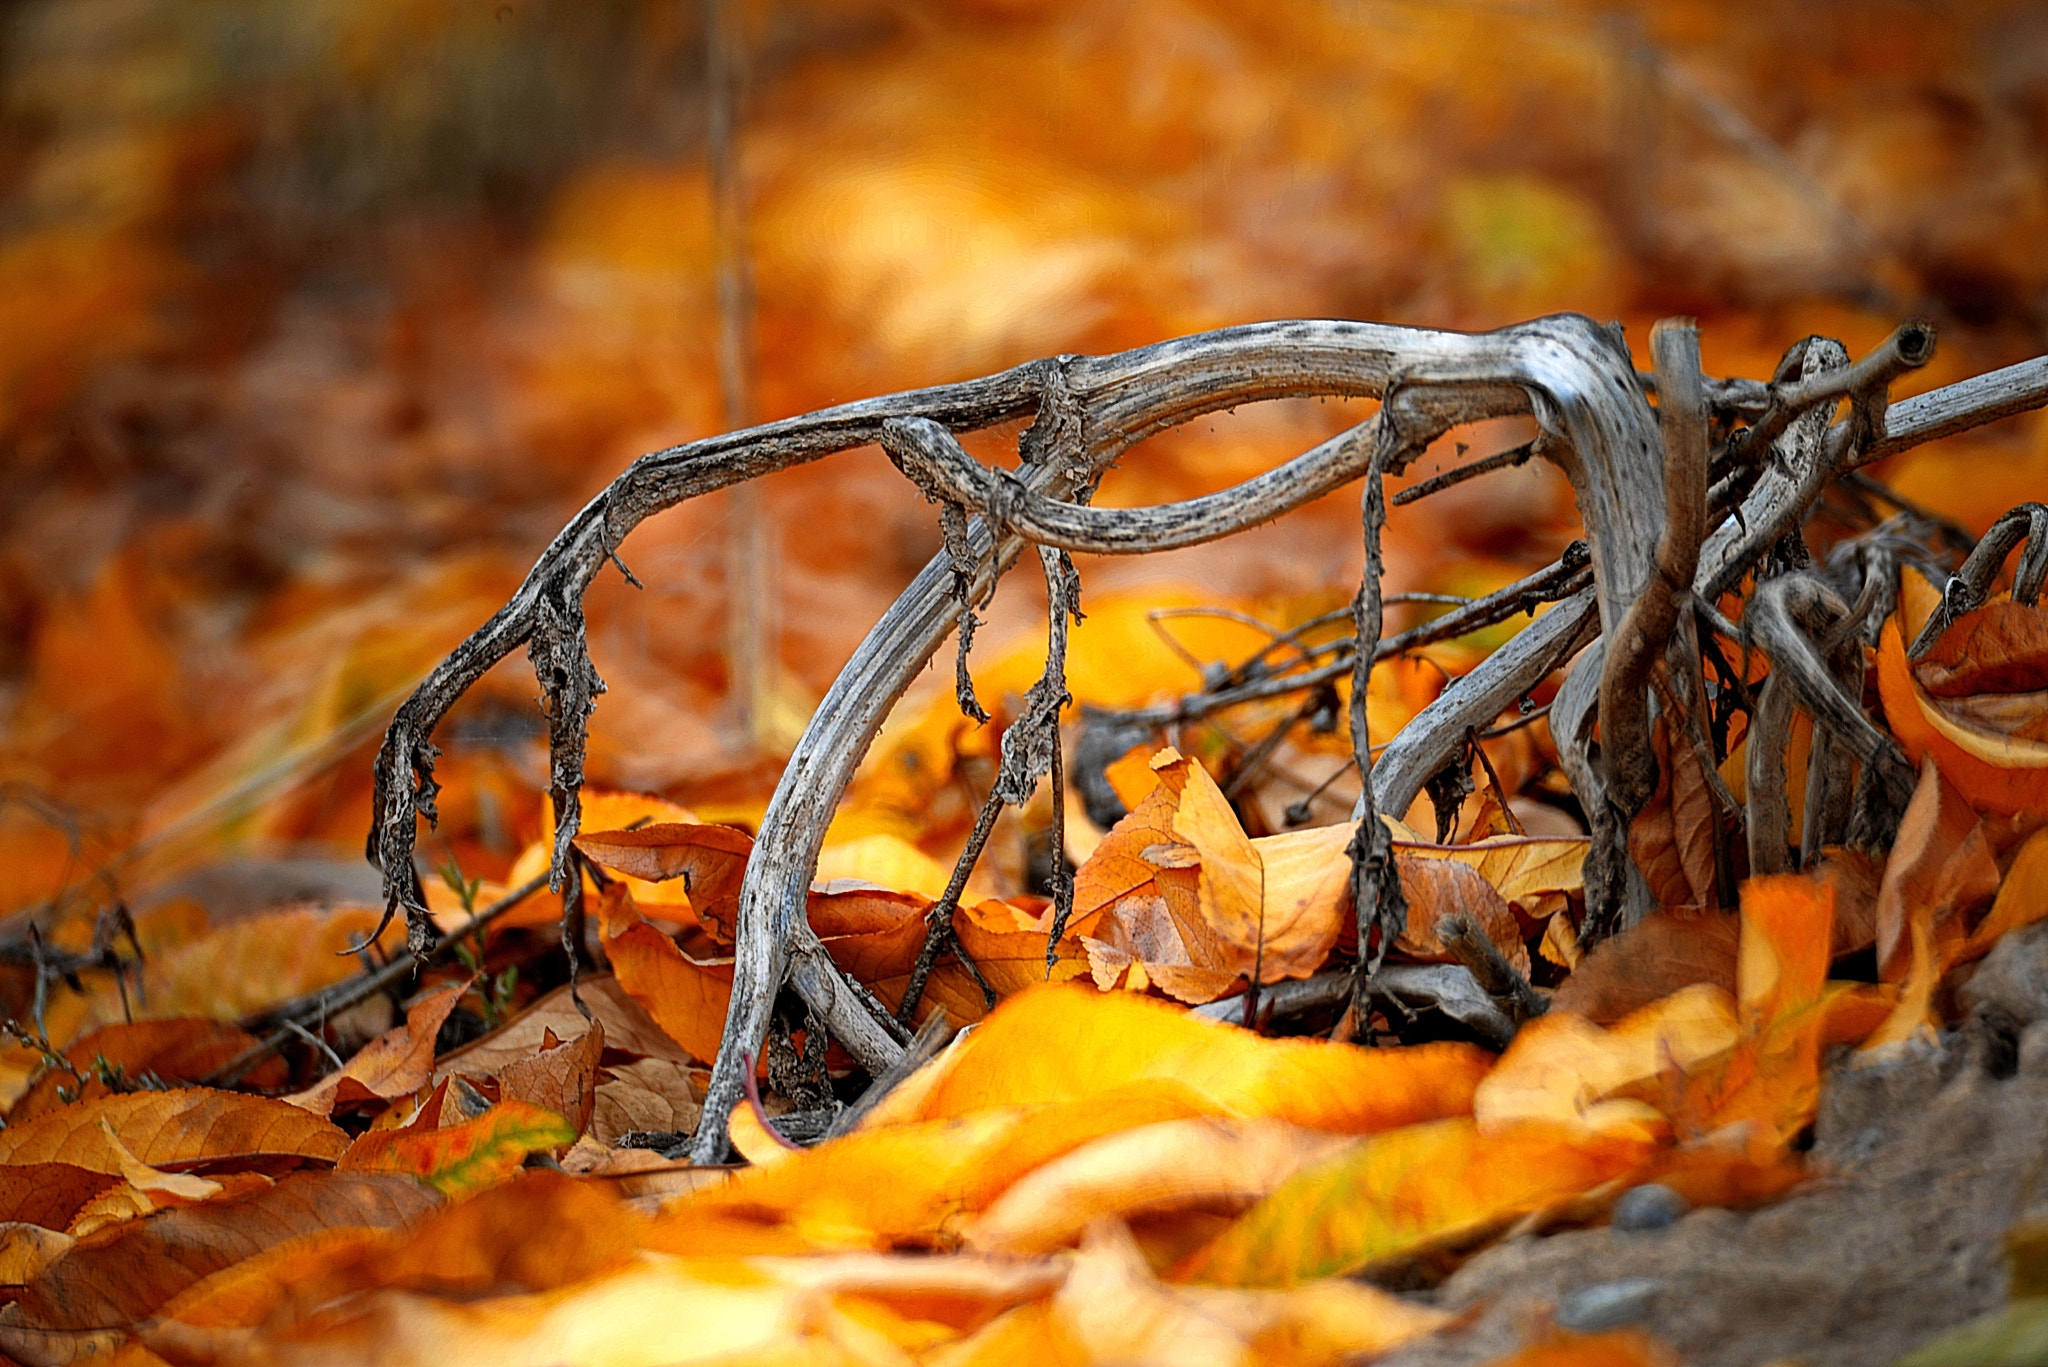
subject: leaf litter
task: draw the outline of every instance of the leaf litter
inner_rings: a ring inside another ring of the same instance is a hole
[[[1330,1042],[1361,947],[1350,912],[1344,696],[1259,703],[1151,735],[1099,775],[1127,814],[1081,800],[1018,805],[959,903],[917,1022],[960,1035],[835,1132],[864,1070],[786,999],[726,1165],[685,1162],[732,995],[740,891],[766,789],[709,734],[720,674],[696,605],[618,672],[591,768],[630,789],[582,793],[583,952],[609,969],[571,985],[544,964],[563,905],[543,895],[476,918],[549,865],[555,816],[518,744],[452,745],[443,817],[460,867],[426,895],[435,925],[469,956],[333,1013],[304,1004],[356,975],[375,907],[166,903],[130,910],[58,897],[21,975],[0,1153],[1,1350],[20,1362],[557,1360],[1208,1361],[1611,1361],[1876,1360],[2006,1295],[1992,1236],[2015,1224],[2013,1309],[1979,1335],[2026,1333],[2044,1042],[2038,921],[2048,917],[2041,609],[1997,592],[1956,610],[1925,653],[1908,649],[1947,600],[1910,565],[1871,634],[1862,690],[1918,778],[1888,855],[1818,836],[1805,873],[1741,880],[1714,767],[1665,719],[1648,737],[1664,781],[1626,831],[1659,912],[1583,949],[1589,845],[1547,723],[1504,711],[1440,791],[1486,790],[1445,828],[1423,802],[1387,818],[1409,912],[1358,1044]],[[36,835],[2,829],[10,907],[66,885],[66,858],[237,845],[236,821],[278,840],[324,837],[361,819],[359,779],[269,788],[273,772],[331,774],[319,748],[375,724],[446,643],[501,602],[516,574],[485,557],[408,572],[340,605],[309,575],[238,667],[269,686],[247,717],[200,706],[166,606],[194,593],[195,569],[165,534],[48,600],[9,751],[76,801],[129,785],[113,835],[37,806]],[[766,308],[788,410],[1068,344],[1101,350],[1270,309],[1256,293],[1189,309],[1190,283],[1244,244],[1204,240],[1208,192],[1107,163],[1079,180],[1001,145],[989,157],[1039,192],[975,206],[981,256],[1051,233],[1034,206],[1137,226],[1153,249],[1077,260],[1081,288],[989,331],[984,286],[955,279],[949,315],[898,294],[887,244],[857,237],[823,263],[786,227],[821,206],[911,198],[955,208],[962,168],[926,148],[821,184],[770,142],[764,274],[813,283]],[[834,819],[804,911],[833,963],[891,1010],[902,1000],[951,863],[1040,665],[1027,648],[975,670],[996,724],[977,732],[945,697],[908,699]],[[554,344],[501,362],[521,377],[508,420],[564,471],[621,431],[590,393],[639,391],[650,442],[711,422],[658,395],[684,393],[589,301],[643,295],[647,222],[672,228],[690,176],[585,170],[564,187],[529,268]],[[1290,629],[1306,668],[1343,635],[1306,628],[1331,606],[1326,581],[1228,601],[1240,620],[1183,619],[1164,648],[1145,618],[1158,605],[1226,607],[1208,588],[1093,593],[1066,680],[1080,704],[1110,710],[1179,705],[1260,671]],[[1480,327],[1547,308],[1530,265],[1597,282],[1636,316],[1577,199],[1539,180],[1460,174],[1435,216],[1365,255],[1458,260],[1454,297],[1415,303],[1415,281],[1369,280],[1364,297]],[[102,347],[183,286],[141,228],[8,244],[0,272],[104,322]],[[1502,547],[1572,530],[1569,506],[1529,484],[1512,530],[1469,503],[1396,545],[1422,589],[1483,595],[1523,572]],[[1018,27],[1000,44],[949,20],[924,35],[959,71],[993,62],[1034,93],[1071,65],[1112,70],[1190,8],[1110,22]],[[1478,974],[1438,928],[1459,916],[1548,1004],[1504,1048],[1391,986],[1410,970]],[[1334,20],[1204,19],[1251,61],[1203,105],[1218,120],[1283,103],[1280,52],[1350,50],[1362,37]],[[1378,745],[1509,636],[1503,626],[1381,663],[1364,708]],[[835,659],[872,591],[830,589],[840,508],[791,559],[823,618],[798,629]],[[1482,126],[1525,78],[1455,23],[1435,38],[1374,33],[1410,57],[1444,44]],[[10,417],[53,401],[66,312],[9,331]],[[1711,156],[1671,158],[1688,192],[1775,222],[1772,177]],[[1202,479],[1202,448],[1173,445],[1116,497],[1179,496]],[[1787,746],[1793,841],[1827,823],[1796,782],[1822,744],[1802,715]],[[1729,372],[1770,374],[1769,324],[1728,315]],[[1711,279],[1767,280],[1772,252],[1699,240]],[[941,126],[962,131],[940,60],[900,89]],[[825,81],[805,91],[866,138],[878,116]],[[1071,910],[1036,869],[1031,849],[1074,855]],[[1139,129],[1141,154],[1167,164],[1188,132],[1171,119]],[[1895,494],[1925,497],[1954,470],[1917,452]],[[1378,162],[1346,173],[1385,196],[1419,171]],[[528,319],[483,322],[484,349],[518,353]],[[1044,338],[1018,320],[1064,313],[1110,321]],[[1746,641],[1720,681],[1727,697],[1759,684]],[[1560,140],[1585,110],[1547,107],[1532,137]],[[1746,708],[1705,712],[1732,759]],[[444,323],[415,301],[413,369]],[[516,715],[531,687],[491,684],[485,701]],[[2024,291],[1987,234],[1977,266]],[[2003,514],[1998,468],[1967,523]],[[1837,1308],[1792,1338],[1792,1301]],[[1273,134],[1309,147],[1350,142],[1304,125]],[[1869,130],[1828,124],[1813,135],[1853,151]],[[1558,239],[1532,247],[1502,225],[1532,219]],[[1887,149],[1939,181],[1940,155]],[[1193,1016],[1200,1004],[1285,1039]],[[460,466],[460,439],[422,457]],[[1551,678],[1520,701],[1556,706]]]

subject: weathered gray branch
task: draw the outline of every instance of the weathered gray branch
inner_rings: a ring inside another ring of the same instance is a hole
[[[1028,543],[1107,553],[1138,553],[1210,540],[1271,518],[1363,474],[1375,458],[1391,472],[1454,424],[1527,411],[1539,421],[1534,451],[1570,477],[1587,530],[1593,583],[1577,590],[1449,690],[1388,745],[1369,775],[1375,800],[1401,811],[1473,726],[1484,726],[1590,640],[1552,715],[1574,784],[1590,771],[1585,752],[1603,643],[1650,587],[1665,542],[1665,576],[1713,597],[1807,509],[1828,478],[1843,466],[2048,401],[2048,362],[1977,380],[1961,405],[1937,393],[1884,410],[1882,384],[1915,354],[1901,343],[1838,384],[1808,374],[1766,390],[1743,382],[1708,382],[1704,399],[1682,395],[1683,378],[1656,377],[1667,416],[1701,406],[1791,430],[1832,396],[1852,399],[1851,416],[1800,453],[1771,442],[1778,460],[1806,459],[1761,474],[1736,520],[1710,536],[1694,575],[1670,557],[1698,535],[1665,538],[1667,495],[1704,504],[1703,483],[1666,489],[1663,449],[1681,430],[1668,416],[1662,434],[1618,334],[1569,314],[1477,336],[1335,321],[1270,323],[1222,330],[1107,357],[1056,357],[976,381],[855,403],[662,451],[637,461],[563,528],[511,600],[442,663],[399,709],[378,759],[370,856],[384,871],[387,914],[405,910],[416,950],[431,942],[414,854],[418,817],[434,818],[433,731],[462,694],[516,647],[529,645],[550,723],[551,787],[559,820],[555,883],[575,876],[565,851],[576,833],[586,719],[602,686],[588,656],[581,601],[594,578],[639,521],[692,497],[886,437],[906,469],[958,512],[950,553],[930,563],[854,652],[799,742],[766,812],[740,894],[733,1002],[693,1151],[700,1160],[720,1157],[745,1058],[758,1053],[778,986],[788,981],[862,1064],[879,1075],[903,1058],[903,1033],[865,991],[839,974],[803,916],[807,888],[831,813],[888,710],[960,620]],[[1207,412],[1264,399],[1315,395],[1381,398],[1374,419],[1230,491],[1152,509],[1102,510],[1085,507],[1095,484],[1122,453],[1149,436]],[[968,457],[951,435],[1035,414],[1015,472],[989,469]],[[1286,689],[1351,659],[1242,687]],[[1572,588],[1572,570],[1559,566],[1541,583],[1547,597]],[[1450,616],[1491,621],[1502,605],[1488,600]],[[1384,643],[1391,651],[1423,639],[1407,632]]]

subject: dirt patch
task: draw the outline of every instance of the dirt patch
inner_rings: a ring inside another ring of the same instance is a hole
[[[1425,1298],[1442,1309],[1475,1312],[1467,1327],[1406,1347],[1382,1361],[1392,1367],[1439,1367],[1484,1362],[1541,1335],[1548,1320],[1581,1330],[1634,1326],[1658,1335],[1694,1367],[1793,1362],[1809,1367],[1877,1367],[2008,1300],[2002,1236],[2017,1219],[2048,1212],[2048,989],[2028,969],[2048,951],[2048,939],[2023,931],[1986,964],[1967,1024],[1881,1065],[1830,1072],[1816,1126],[1815,1181],[1773,1206],[1748,1213],[1709,1209],[1691,1212],[1660,1228],[1598,1228],[1514,1239],[1472,1259]]]

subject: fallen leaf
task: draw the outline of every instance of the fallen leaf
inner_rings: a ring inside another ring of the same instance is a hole
[[[1823,848],[1813,872],[1816,878],[1831,885],[1835,893],[1835,913],[1832,955],[1836,959],[1873,947],[1877,941],[1878,904],[1883,868],[1879,862],[1863,851],[1837,846]]]
[[[549,1032],[559,1039],[581,1035],[593,1021],[604,1024],[606,1051],[683,1063],[691,1057],[684,1048],[671,1039],[610,973],[582,977],[578,991],[590,1013],[589,1022],[577,1007],[566,984],[540,997],[492,1033],[438,1058],[434,1076],[437,1082],[456,1072],[489,1077],[506,1067],[539,1052]]]
[[[1473,1046],[1441,1043],[1386,1051],[1308,1040],[1269,1040],[1127,994],[1103,994],[1072,986],[1036,986],[1001,1003],[975,1030],[927,1067],[933,1075],[916,1090],[886,1099],[869,1118],[872,1125],[958,1117],[993,1108],[1081,1100],[1146,1082],[1173,1083],[1200,1099],[1211,1114],[1270,1117],[1324,1130],[1362,1133],[1466,1111],[1492,1056]]]
[[[422,995],[408,1009],[406,1022],[367,1044],[340,1069],[323,1077],[309,1089],[284,1098],[291,1103],[322,1117],[330,1114],[338,1107],[364,1102],[386,1100],[414,1092],[431,1081],[434,1071],[435,1045],[440,1027],[472,985],[469,981],[451,982]]]
[[[0,1165],[0,1220],[38,1225],[53,1230],[65,1230],[84,1203],[121,1181],[117,1173],[100,1172],[66,1163],[30,1162]]]
[[[1378,1355],[1445,1325],[1449,1316],[1353,1281],[1317,1281],[1281,1291],[1168,1285],[1156,1279],[1128,1233],[1107,1220],[1090,1231],[1058,1290],[1046,1301],[1022,1306],[932,1359],[946,1365],[1049,1360],[1177,1366],[1188,1363],[1279,1364],[1289,1367],[1329,1367]]]
[[[1583,897],[1583,868],[1590,837],[1500,837],[1465,845],[1439,845],[1395,839],[1396,853],[1463,863],[1477,870],[1523,918],[1533,922],[1550,913],[1539,911],[1547,899],[1560,895]]]
[[[1655,1150],[1654,1140],[1527,1122],[1484,1131],[1473,1119],[1460,1117],[1386,1131],[1298,1172],[1174,1272],[1175,1279],[1236,1286],[1292,1286],[1314,1278],[1344,1275],[1474,1237],[1525,1215],[1563,1205],[1642,1166]]]
[[[1393,948],[1401,956],[1426,962],[1450,963],[1460,961],[1442,944],[1437,928],[1445,916],[1464,916],[1493,942],[1510,965],[1526,977],[1531,967],[1520,924],[1501,895],[1476,868],[1458,861],[1422,858],[1396,850],[1396,866],[1409,904],[1408,926]]]
[[[599,1083],[594,1094],[592,1118],[586,1134],[609,1146],[629,1131],[680,1133],[694,1132],[705,1086],[686,1064],[664,1059],[641,1059],[628,1063],[607,1065],[608,1080]]]
[[[2001,880],[1980,818],[1930,759],[1923,761],[1919,783],[1903,817],[1881,880],[1878,897],[1876,946],[1881,977],[1896,982],[1906,977],[1911,949],[1907,928],[1910,921],[1923,920],[1937,951],[1966,937],[1968,914],[1994,898]]]
[[[2039,719],[2048,700],[2036,694],[1975,692],[1966,697],[1929,695],[1905,653],[1905,638],[1918,632],[1940,596],[1917,572],[1901,571],[1901,607],[1883,627],[1878,652],[1878,682],[1886,719],[1908,757],[1917,763],[1930,756],[1971,807],[1991,813],[2008,814],[2048,809],[2048,738],[2033,734],[2028,724]],[[1961,681],[2010,683],[2032,678],[2040,666],[2031,654],[2041,630],[2035,622],[2016,630],[2021,613],[2048,617],[2048,608],[2016,609],[2009,602],[1987,605],[1952,622],[1930,654],[1954,663],[1928,672],[1944,688],[1958,687]],[[2010,700],[2010,704],[1987,715],[1964,705],[1991,698]]]
[[[337,1171],[404,1174],[449,1195],[461,1195],[493,1186],[515,1174],[531,1152],[568,1146],[578,1137],[569,1123],[556,1113],[520,1100],[503,1100],[471,1121],[426,1131],[369,1131],[355,1140],[337,1162]]]
[[[681,877],[687,905],[697,922],[725,943],[734,939],[739,890],[753,841],[746,833],[727,826],[659,822],[631,829],[594,829],[587,822],[575,845],[600,865],[651,885]],[[643,889],[627,885],[637,898],[649,895],[664,906],[676,905],[655,888]]]
[[[99,1059],[114,1066],[133,1081],[152,1076],[170,1084],[193,1084],[258,1043],[253,1035],[221,1021],[195,1017],[175,1017],[113,1024],[86,1034],[63,1051],[64,1057],[81,1072],[90,1074]],[[57,1094],[60,1087],[75,1094],[73,1100],[109,1095],[109,1089],[95,1076],[80,1078],[54,1069],[44,1074],[8,1111],[9,1124],[19,1124],[66,1104]],[[264,1058],[241,1077],[240,1086],[258,1090],[279,1088],[289,1080],[289,1070],[280,1058]]]
[[[1658,785],[1649,802],[1630,824],[1627,836],[1628,852],[1645,879],[1658,906],[1664,910],[1714,910],[1720,906],[1716,870],[1716,836],[1721,813],[1700,756],[1691,743],[1682,739],[1673,745],[1667,716],[1658,716],[1650,737],[1658,763]]]
[[[601,1021],[593,1020],[589,1029],[574,1040],[502,1067],[497,1074],[501,1097],[529,1102],[566,1118],[579,1135],[588,1130],[595,1108],[598,1070],[604,1047],[604,1030]]]
[[[1282,1122],[1205,1117],[1140,1126],[1098,1139],[1025,1174],[964,1228],[963,1237],[968,1248],[1016,1253],[1046,1252],[1071,1244],[1097,1219],[1193,1209],[1237,1214],[1302,1165],[1324,1157],[1351,1139]]]
[[[0,1349],[26,1362],[62,1361],[72,1347],[126,1337],[123,1326],[133,1325],[205,1277],[286,1240],[311,1231],[343,1227],[389,1228],[413,1219],[439,1202],[435,1193],[403,1179],[355,1174],[291,1174],[272,1186],[202,1204],[163,1211],[110,1227],[80,1241],[44,1269],[0,1315]]]
[[[99,1126],[104,1119],[131,1158],[159,1167],[236,1159],[298,1158],[332,1163],[347,1145],[347,1135],[328,1122],[284,1101],[203,1089],[186,1089],[110,1096],[62,1108],[20,1126],[0,1130],[0,1164],[65,1163],[118,1176],[122,1160]]]
[[[1601,1024],[1612,1023],[1688,985],[1707,982],[1731,993],[1736,987],[1739,920],[1722,913],[1691,915],[1657,912],[1592,948],[1552,997],[1552,1011],[1576,1013]]]

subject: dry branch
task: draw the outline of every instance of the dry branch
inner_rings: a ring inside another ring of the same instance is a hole
[[[1865,361],[1836,374],[1794,365],[1771,385],[1702,379],[1684,330],[1659,331],[1657,375],[1640,379],[1617,331],[1565,314],[1478,336],[1339,321],[1280,322],[1226,329],[1105,357],[1057,356],[980,380],[854,403],[662,451],[638,460],[559,533],[512,599],[429,675],[397,713],[378,758],[370,857],[384,872],[387,917],[403,910],[415,955],[435,944],[414,857],[418,818],[434,819],[433,731],[459,697],[510,651],[526,644],[544,695],[558,836],[551,881],[572,903],[581,881],[572,864],[588,717],[603,686],[587,654],[582,598],[637,523],[692,497],[877,441],[941,507],[948,545],[873,628],[833,684],[792,755],[763,820],[739,897],[732,1005],[692,1153],[702,1162],[723,1157],[726,1119],[742,1093],[742,1060],[759,1054],[778,989],[787,982],[870,1074],[881,1076],[902,1060],[907,1033],[869,993],[837,971],[802,914],[830,815],[892,704],[1029,543],[1040,547],[1051,582],[1057,550],[1136,555],[1231,535],[1366,475],[1367,576],[1355,604],[1358,645],[1328,663],[1238,684],[1182,715],[1353,673],[1355,701],[1374,658],[1563,599],[1439,698],[1371,760],[1362,723],[1353,727],[1367,794],[1360,807],[1400,811],[1462,743],[1578,652],[1551,717],[1562,759],[1589,812],[1612,801],[1592,744],[1595,717],[1609,736],[1645,730],[1652,705],[1646,676],[1696,593],[1710,602],[1762,560],[1843,468],[2048,400],[2048,363],[2035,362],[1886,409],[1885,384],[1932,349],[1932,331],[1911,324]],[[1572,558],[1433,625],[1378,642],[1377,525],[1387,506],[1378,484],[1457,423],[1530,412],[1540,428],[1530,453],[1557,464],[1571,480],[1585,526],[1590,579]],[[1375,417],[1256,478],[1216,494],[1152,508],[1105,510],[1087,506],[1095,485],[1120,455],[1149,436],[1205,413],[1259,400],[1302,396],[1381,398]],[[1063,682],[1052,666],[1006,773],[999,801],[1020,801],[1057,769]],[[1031,416],[1015,471],[986,468],[963,451],[954,434]],[[1889,758],[1817,692],[1811,697],[1867,767],[1889,768]],[[1706,413],[1752,424],[1711,461],[1720,484],[1707,491]],[[1770,645],[1803,680],[1799,633]],[[1361,823],[1360,876],[1373,866],[1375,820]],[[1624,876],[1600,891],[1602,916],[1619,912]],[[1824,407],[1846,396],[1850,416],[1827,428]],[[1629,869],[1617,834],[1613,868]],[[1609,665],[1604,642],[1626,640]],[[1615,789],[1630,799],[1640,774]]]

